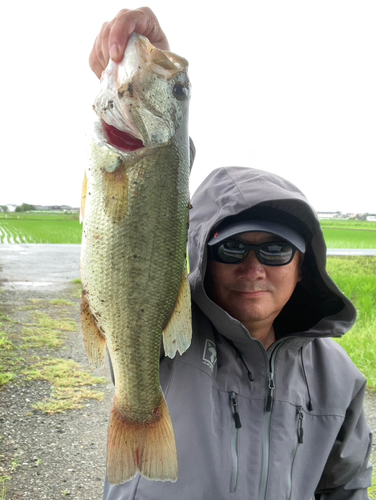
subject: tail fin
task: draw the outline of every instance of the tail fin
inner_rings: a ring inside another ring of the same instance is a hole
[[[176,447],[174,433],[167,405],[163,396],[161,405],[153,412],[156,417],[151,423],[141,423],[126,421],[120,414],[116,406],[116,399],[111,413],[108,431],[107,466],[108,481],[112,484],[120,484],[130,480],[138,473],[151,480],[168,481],[176,482],[178,470]]]

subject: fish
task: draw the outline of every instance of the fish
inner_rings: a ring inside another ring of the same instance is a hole
[[[191,90],[187,60],[173,53],[156,48],[144,36],[133,34],[128,43],[123,59],[120,63],[110,62],[102,74],[99,92],[94,103],[95,118],[82,192],[81,217],[84,223],[80,259],[80,271],[82,287],[81,318],[84,345],[89,359],[95,366],[103,365],[107,349],[112,364],[115,383],[115,395],[108,428],[107,449],[107,474],[110,484],[120,484],[130,480],[138,473],[149,480],[176,482],[178,473],[177,453],[174,432],[165,398],[160,386],[159,371],[162,344],[166,355],[172,358],[178,353],[183,354],[190,346],[192,331],[190,290],[188,282],[186,256],[189,209],[189,154],[188,113]]]

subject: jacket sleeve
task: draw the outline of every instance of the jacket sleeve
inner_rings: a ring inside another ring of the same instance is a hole
[[[347,410],[345,419],[329,456],[315,496],[315,500],[369,500],[367,489],[372,485],[372,468],[369,461],[372,445],[372,434],[366,421],[363,404],[366,384],[365,382],[353,399]]]

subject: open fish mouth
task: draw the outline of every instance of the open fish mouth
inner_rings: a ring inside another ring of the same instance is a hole
[[[189,103],[189,82],[186,71],[188,64],[186,60],[175,54],[157,49],[144,37],[133,34],[128,43],[123,59],[119,64],[111,60],[101,76],[100,90],[95,100],[93,107],[99,119],[95,125],[95,134],[99,142],[119,151],[124,162],[130,164],[136,159],[153,153],[155,149],[168,145],[176,133],[177,119],[183,112],[183,102]]]
[[[139,150],[145,147],[144,146],[143,142],[129,133],[120,130],[113,126],[108,124],[102,119],[103,130],[107,140],[107,143],[112,146],[119,150],[126,152],[131,152]]]

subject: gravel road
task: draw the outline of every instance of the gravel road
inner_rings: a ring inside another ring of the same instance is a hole
[[[45,381],[26,382],[19,376],[0,390],[0,477],[9,477],[8,481],[0,484],[0,500],[13,500],[24,498],[31,500],[56,500],[65,497],[80,500],[101,500],[105,473],[106,435],[108,420],[112,404],[113,388],[109,374],[108,364],[102,369],[93,371],[90,367],[83,346],[79,324],[79,285],[73,285],[71,281],[79,277],[79,246],[71,245],[0,245],[0,330],[12,331],[16,339],[36,309],[52,318],[64,314],[77,324],[74,331],[64,332],[64,345],[50,353],[53,357],[74,361],[95,375],[104,376],[106,381],[97,388],[104,393],[104,401],[86,400],[82,409],[49,415],[33,409],[33,405],[48,398],[51,393],[51,385]],[[365,406],[371,428],[376,431],[376,395],[367,394]],[[73,304],[63,311],[52,305],[56,300]],[[46,353],[36,349],[33,354],[40,357]],[[2,484],[6,484],[6,494],[2,492]],[[1,326],[1,318],[6,319]],[[376,460],[376,450],[374,444],[374,454]]]
[[[0,391],[0,477],[11,477],[6,483],[6,500],[26,499],[33,500],[53,500],[65,497],[80,500],[101,500],[105,475],[106,441],[107,426],[113,398],[113,387],[110,381],[108,364],[102,369],[93,371],[88,362],[83,346],[79,323],[79,285],[72,284],[72,280],[79,278],[79,245],[0,245],[0,295],[1,303],[0,314],[12,320],[11,328],[15,333],[30,322],[30,316],[37,307],[38,312],[47,314],[53,318],[61,308],[50,305],[55,300],[75,304],[66,308],[65,316],[77,323],[74,331],[65,332],[64,344],[61,348],[52,350],[49,355],[54,358],[73,360],[94,375],[105,377],[106,382],[95,388],[104,393],[104,401],[86,400],[82,409],[49,415],[33,409],[33,405],[48,398],[51,393],[51,385],[45,381],[24,382],[19,376]],[[44,353],[34,349],[36,355],[41,357]],[[2,487],[0,482],[0,499],[3,500]],[[0,329],[8,326],[5,321]]]

